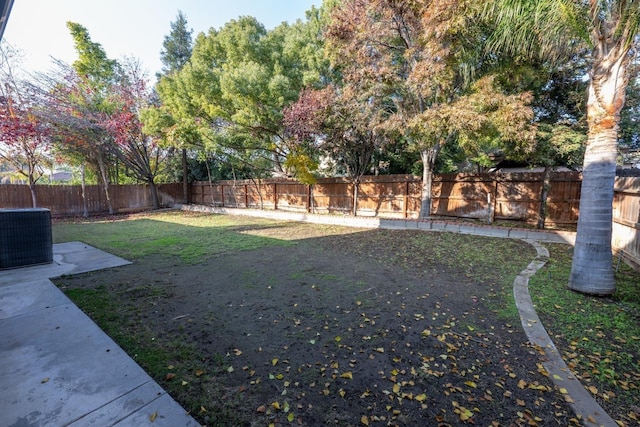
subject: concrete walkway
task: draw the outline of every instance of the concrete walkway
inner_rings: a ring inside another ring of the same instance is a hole
[[[0,427],[48,426],[165,426],[169,427],[200,426],[152,378],[51,282],[50,278],[125,265],[129,262],[79,242],[53,245],[54,262],[50,264],[0,271]]]

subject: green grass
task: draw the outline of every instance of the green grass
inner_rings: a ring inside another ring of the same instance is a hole
[[[251,231],[280,226],[276,222],[262,219],[244,219],[240,222],[232,217],[169,211],[114,220],[63,221],[56,223],[53,232],[54,242],[80,241],[128,259],[137,259],[149,255],[159,255],[169,257],[179,257],[182,262],[190,265],[203,262],[213,256],[239,250],[249,250],[274,245],[292,245],[289,241],[253,235]]]
[[[604,403],[616,399],[622,407],[637,403],[637,397],[640,392],[640,274],[622,263],[616,275],[616,294],[606,298],[583,295],[569,290],[566,286],[571,268],[572,247],[563,245],[546,245],[550,252],[550,259],[546,266],[531,278],[529,287],[532,298],[542,322],[559,349],[568,365],[581,379],[594,395]]]
[[[494,297],[486,301],[487,308],[509,325],[519,325],[519,315],[513,294],[513,280],[536,256],[536,250],[530,245],[524,244],[520,241],[508,239],[485,239],[480,241],[494,243],[488,245],[478,244],[479,240],[475,235],[461,235],[454,233],[438,233],[437,238],[441,244],[433,245],[422,241],[420,234],[415,235],[411,240],[413,246],[422,252],[431,254],[449,267],[463,273],[467,277],[479,284],[491,286],[490,296]],[[489,283],[491,277],[495,277],[497,271],[502,279],[496,283]],[[455,253],[446,252],[454,247]]]
[[[220,372],[228,368],[225,357],[217,353],[211,354],[205,353],[186,338],[178,334],[171,340],[156,341],[152,331],[145,328],[144,322],[134,318],[120,307],[116,307],[114,302],[118,299],[108,291],[104,285],[93,289],[69,289],[65,291],[66,295],[87,314],[128,354],[167,391],[182,403],[187,411],[196,414],[202,410],[202,400],[195,397],[203,394],[205,388],[208,394],[221,396],[227,391],[219,385],[209,381],[207,376],[200,374],[204,359],[213,361],[207,366],[216,366]],[[239,424],[236,413],[229,408],[222,406],[208,408],[216,412],[216,423],[212,426],[225,426]]]
[[[142,366],[153,375],[159,375],[167,370],[167,366],[179,360],[187,360],[192,358],[194,350],[178,340],[170,345],[155,345],[152,334],[143,329],[138,329],[135,334],[125,333],[135,327],[133,319],[124,317],[121,310],[114,305],[113,298],[104,285],[94,289],[70,289],[66,291],[66,295],[87,314],[115,341]]]

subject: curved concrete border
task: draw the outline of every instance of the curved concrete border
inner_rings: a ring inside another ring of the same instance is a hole
[[[549,257],[549,253],[547,249],[535,240],[522,239],[534,246],[537,251],[537,257],[518,275],[513,284],[513,289],[516,305],[518,309],[522,325],[530,342],[544,350],[546,358],[543,364],[554,384],[565,396],[566,400],[585,425],[593,425],[615,427],[619,425],[610,417],[570,371],[542,324],[534,308],[528,288],[529,279],[541,268],[545,265]]]

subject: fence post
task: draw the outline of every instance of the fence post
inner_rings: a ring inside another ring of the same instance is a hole
[[[497,176],[491,176],[490,180],[488,184],[488,191],[487,189],[486,194],[487,208],[486,206],[487,217],[486,219],[488,224],[492,224],[494,220],[494,203],[495,197],[494,193],[497,193],[497,184],[498,180]]]
[[[493,199],[490,208],[490,216],[489,220],[491,225],[495,220],[495,215],[497,204],[497,198],[499,181],[497,176],[496,175],[495,181],[495,185],[493,191]]]
[[[248,185],[246,184],[244,184],[245,204],[245,208],[249,208],[248,195]]]
[[[274,183],[274,210],[276,210],[278,209],[277,204],[278,200],[277,189],[277,183]]]
[[[221,201],[222,207],[225,207],[225,197],[224,188],[224,184],[220,184],[221,195],[222,203]]]
[[[307,212],[310,213],[311,213],[312,194],[312,185],[310,184],[308,184],[307,193]]]
[[[407,180],[405,184],[405,191],[403,203],[403,218],[407,219],[408,215],[408,207],[409,187],[409,179],[407,176]]]

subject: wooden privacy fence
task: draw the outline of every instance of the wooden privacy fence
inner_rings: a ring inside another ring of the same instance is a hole
[[[498,220],[510,220],[533,223],[537,222],[540,207],[543,182],[541,173],[515,173],[511,174],[447,174],[434,177],[431,215],[481,219],[491,222]],[[198,204],[233,207],[275,209],[316,213],[352,213],[354,204],[354,186],[350,181],[341,178],[319,179],[315,185],[306,185],[292,180],[274,179],[255,181],[240,181],[194,182],[191,188],[191,202]],[[391,218],[418,218],[420,211],[421,179],[406,175],[363,177],[359,186],[355,213],[360,216],[377,216]],[[577,222],[580,187],[580,174],[572,172],[553,173],[547,199],[547,223],[551,225],[573,225]]]
[[[343,178],[319,179],[315,185],[302,184],[294,180],[272,179],[256,181],[246,180],[240,181],[194,182],[191,187],[191,202],[197,204],[233,207],[277,209],[292,211],[303,211],[317,213],[353,213],[353,200],[354,188],[352,183]],[[392,176],[364,177],[359,187],[357,215],[392,217],[409,217],[416,216],[420,205],[420,191],[421,181],[411,176],[399,175]]]
[[[541,173],[513,173],[509,174],[466,174],[436,175],[432,186],[433,196],[431,215],[443,217],[473,218],[488,222],[507,220],[523,224],[537,222],[540,208],[543,183]],[[343,178],[319,179],[315,185],[307,185],[291,180],[282,179],[205,182],[196,182],[191,185],[191,202],[196,204],[246,208],[273,209],[314,213],[352,213],[354,204],[354,188],[352,183]],[[418,218],[420,206],[421,179],[406,175],[364,177],[358,187],[357,215],[391,218]],[[613,205],[613,247],[633,263],[640,267],[640,178],[618,177],[615,182],[615,191]],[[573,226],[577,223],[581,180],[580,174],[571,172],[552,173],[546,201],[546,224],[551,225]],[[57,186],[37,185],[38,206],[50,209],[53,216],[81,216],[84,212],[81,186]],[[148,209],[152,206],[148,186],[144,185],[110,186],[110,196],[114,209],[121,211]],[[31,195],[27,185],[0,185],[0,208],[31,208]],[[103,190],[98,186],[86,186],[86,198],[89,214],[106,213],[108,209]],[[182,183],[158,185],[161,204],[166,206],[182,200]]]
[[[638,269],[640,269],[640,178],[636,177],[617,177],[615,183],[615,189],[613,206],[612,245],[623,256]]]
[[[82,188],[78,185],[36,185],[36,192],[37,201],[39,207],[50,209],[53,216],[83,216],[83,205]],[[108,190],[113,208],[117,211],[141,210],[151,208],[152,204],[148,185],[111,185]],[[0,185],[0,208],[28,208],[32,206],[30,189],[27,185]],[[87,207],[89,214],[103,213],[108,212],[108,204],[102,187],[97,185],[88,185],[84,188]],[[162,205],[166,206],[182,199],[182,184],[164,184],[158,185],[158,194]]]

